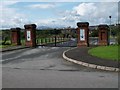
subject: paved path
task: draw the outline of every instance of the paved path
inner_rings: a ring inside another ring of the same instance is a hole
[[[105,71],[94,69],[89,68],[74,64],[70,62],[65,61],[62,57],[62,53],[69,48],[53,47],[42,47],[44,48],[39,47],[41,48],[37,48],[31,49],[29,48],[7,52],[2,53],[2,58],[3,62],[2,69],[2,84],[3,88],[117,88],[118,86],[118,74],[117,72],[113,72]]]

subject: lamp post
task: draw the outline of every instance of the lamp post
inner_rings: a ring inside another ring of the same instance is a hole
[[[110,37],[111,35],[111,18],[113,17],[109,16],[110,20]]]

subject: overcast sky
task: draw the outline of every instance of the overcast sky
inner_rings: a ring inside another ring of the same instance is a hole
[[[40,26],[57,27],[55,26],[62,27],[66,27],[70,26],[73,27],[77,27],[76,24],[78,22],[89,22],[91,26],[92,25],[106,24],[110,24],[110,21],[109,16],[112,16],[111,20],[112,24],[116,24],[118,20],[118,1],[120,0],[104,0],[100,2],[97,1],[99,0],[86,0],[86,2],[83,2],[83,0],[44,0],[44,2],[41,0],[33,0],[35,1],[29,0],[30,1],[16,0],[12,1],[4,0],[5,1],[0,1],[0,16],[1,28],[8,28],[19,27],[23,28],[24,24],[29,24],[34,23],[38,25],[36,26]]]

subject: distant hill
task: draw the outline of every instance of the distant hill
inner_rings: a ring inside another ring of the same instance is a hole
[[[59,27],[55,26],[50,26],[52,27],[46,26],[37,26],[37,29],[41,30],[45,30],[45,29],[49,30],[54,29],[60,29],[65,27],[62,26],[57,26]]]
[[[49,29],[53,29],[51,27],[43,26],[38,26],[37,29],[42,29],[40,30]]]

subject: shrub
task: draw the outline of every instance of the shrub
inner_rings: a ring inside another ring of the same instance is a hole
[[[118,45],[120,45],[120,32],[118,32],[117,39]]]

